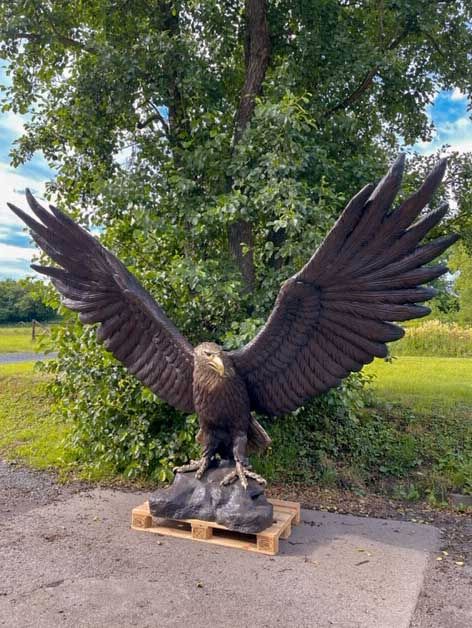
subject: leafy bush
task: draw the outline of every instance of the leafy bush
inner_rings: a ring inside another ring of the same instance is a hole
[[[352,439],[358,432],[360,425],[359,418],[369,398],[368,393],[364,390],[365,374],[353,374],[342,383],[340,387],[312,400],[305,406],[287,416],[272,420],[261,418],[273,441],[270,450],[262,456],[254,456],[253,462],[256,469],[270,481],[301,481],[308,482],[316,480],[331,466],[331,461],[341,460],[352,452]]]
[[[451,270],[455,272],[454,288],[457,293],[459,310],[456,316],[456,320],[463,324],[472,324],[472,244],[467,248],[466,243],[459,243],[454,249],[449,264]]]
[[[70,316],[68,324],[53,329],[53,342],[60,348],[59,359],[42,364],[42,368],[55,376],[47,389],[55,401],[55,411],[60,414],[71,428],[68,444],[88,470],[90,476],[112,474],[122,474],[127,478],[144,477],[164,482],[173,476],[172,468],[185,462],[196,454],[195,438],[197,423],[196,415],[185,417],[160,400],[132,376],[109,354],[98,345],[93,328],[84,328]]]

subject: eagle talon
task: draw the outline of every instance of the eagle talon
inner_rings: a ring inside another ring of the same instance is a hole
[[[237,461],[234,469],[226,475],[220,483],[221,486],[225,486],[229,485],[233,483],[239,479],[244,489],[247,490],[248,486],[247,478],[253,479],[260,484],[265,485],[267,484],[266,480],[259,475],[252,471],[248,468],[244,466],[241,462]]]
[[[174,473],[184,473],[196,471],[195,478],[200,480],[203,474],[209,466],[209,460],[205,457],[199,460],[191,460],[188,464],[181,466],[173,468]]]

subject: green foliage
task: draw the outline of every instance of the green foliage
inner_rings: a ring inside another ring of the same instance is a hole
[[[68,425],[75,426],[69,437],[69,447],[76,452],[92,477],[101,476],[107,472],[133,478],[146,476],[154,480],[165,481],[173,477],[172,469],[196,454],[195,436],[197,423],[195,415],[184,417],[161,401],[150,391],[146,389],[133,377],[109,354],[104,352],[97,344],[93,328],[85,330],[71,318],[68,325],[53,330],[54,340],[61,349],[59,360],[41,364],[42,370],[57,375],[48,386],[48,390],[55,400],[55,409]]]
[[[414,481],[423,494],[428,493],[434,502],[435,495],[444,501],[447,491],[453,489],[469,493],[472,482],[472,389],[471,383],[472,360],[468,358],[407,357],[403,356],[390,363],[378,360],[364,369],[370,375],[374,376],[372,385],[376,393],[387,402],[387,415],[397,432],[406,431],[413,439],[414,450],[412,462],[416,461],[418,474]]]
[[[54,309],[46,306],[37,292],[35,282],[28,280],[15,281],[10,279],[0,281],[0,324],[28,321],[35,319],[39,321],[45,321],[50,320],[56,317],[56,313]]]
[[[255,456],[253,462],[257,471],[272,481],[311,481],[318,478],[326,469],[327,460],[340,460],[351,448],[349,435],[356,432],[359,427],[359,415],[365,406],[366,397],[362,387],[367,378],[362,374],[353,374],[337,389],[330,390],[327,394],[315,399],[290,415],[273,421],[262,420],[273,441],[270,451],[262,456]]]
[[[244,49],[245,34],[244,2],[210,2],[137,0],[133,2],[61,0],[53,3],[18,0],[0,4],[0,56],[7,61],[12,84],[6,89],[3,110],[33,113],[12,153],[13,164],[22,163],[39,149],[59,174],[47,192],[85,226],[100,227],[100,239],[117,254],[148,289],[191,342],[213,339],[232,347],[249,339],[269,314],[282,280],[307,261],[349,198],[367,182],[380,177],[396,149],[399,135],[409,142],[429,137],[431,130],[426,111],[435,89],[455,86],[470,94],[472,78],[465,70],[471,45],[472,8],[463,3],[402,2],[356,3],[327,0],[300,3],[287,0],[267,4],[271,54],[262,92],[243,138],[234,146],[234,122],[245,78]],[[195,419],[185,419],[147,393],[95,344],[90,330],[84,330],[70,317],[54,338],[59,352],[53,389],[59,413],[75,422],[75,444],[84,456],[133,476],[147,472],[159,478],[168,477],[169,468],[191,453]],[[249,295],[228,250],[228,226],[240,220],[250,221],[253,231],[256,286]],[[356,383],[313,403],[313,407],[350,417]],[[463,185],[456,214],[447,218],[466,231],[470,224],[470,200]],[[458,181],[470,164],[459,160],[453,174]],[[49,306],[58,306],[52,290],[47,296]],[[316,424],[318,411],[305,409]],[[419,160],[411,184],[424,166]],[[321,422],[317,434],[329,429]]]
[[[459,310],[456,316],[457,320],[466,324],[472,324],[472,248],[468,251],[465,244],[461,243],[455,247],[449,262],[451,270],[456,272],[457,276],[454,282],[454,287],[458,294]]]

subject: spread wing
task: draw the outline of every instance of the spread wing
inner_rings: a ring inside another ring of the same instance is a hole
[[[415,221],[443,179],[446,163],[443,159],[428,176],[419,190],[394,211],[388,211],[400,187],[404,165],[404,157],[400,156],[387,174],[376,187],[368,185],[352,199],[320,247],[304,267],[282,286],[269,319],[254,339],[244,347],[231,353],[236,368],[246,381],[253,409],[276,416],[294,410],[312,397],[338,385],[350,372],[359,370],[376,356],[384,358],[387,354],[386,343],[401,338],[405,331],[390,321],[403,321],[427,315],[430,309],[416,304],[434,297],[435,289],[420,287],[448,270],[443,265],[425,266],[449,247],[458,238],[454,233],[419,246],[420,241],[446,214],[447,206],[443,206]]]
[[[129,272],[122,263],[90,234],[57,208],[50,206],[50,212],[43,208],[27,189],[27,200],[32,210],[42,223],[36,221],[20,209],[10,204],[9,208],[27,224],[36,243],[59,267],[31,266],[37,271],[50,277],[52,282],[62,296],[62,304],[78,313],[82,323],[101,323],[96,334],[110,352],[126,366],[128,370],[160,397],[178,409],[188,412],[194,412],[192,387],[193,369],[193,349],[149,294]]]

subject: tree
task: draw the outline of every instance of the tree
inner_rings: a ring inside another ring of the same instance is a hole
[[[33,114],[11,156],[16,165],[40,149],[59,174],[48,190],[85,225],[100,226],[102,240],[128,264],[192,341],[214,338],[232,346],[249,338],[265,318],[281,282],[303,264],[325,234],[347,199],[368,181],[378,178],[397,149],[399,135],[408,143],[429,137],[432,127],[424,109],[437,89],[456,87],[471,95],[472,79],[468,57],[472,40],[470,3],[392,0],[373,3],[336,0],[293,1],[233,0],[197,2],[193,0],[58,0],[53,3],[30,0],[0,2],[1,56],[7,61],[12,82],[5,92],[4,108]],[[69,352],[83,344],[102,366],[101,381],[109,383],[111,365],[95,347],[88,332],[68,330]],[[84,376],[82,387],[90,393],[88,406],[76,412],[85,414],[98,398],[98,385]],[[77,362],[62,362],[70,380],[79,376]],[[466,206],[460,206],[459,217],[466,216]],[[115,377],[130,384],[121,371]]]
[[[54,309],[46,306],[37,292],[36,287],[37,282],[32,282],[27,280],[17,281],[7,279],[0,282],[0,323],[13,323],[30,321],[34,319],[40,321],[50,320],[57,316]]]

